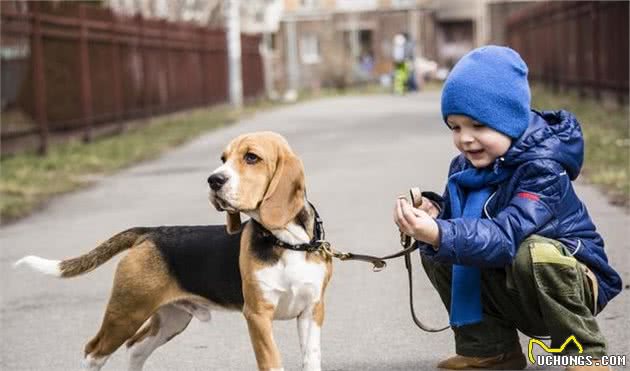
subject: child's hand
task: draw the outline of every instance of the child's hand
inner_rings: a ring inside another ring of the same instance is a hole
[[[432,217],[435,218],[439,215],[440,211],[439,210],[434,204],[432,201],[425,197],[422,197],[422,201],[421,205],[417,208],[424,211]]]
[[[394,211],[394,220],[401,232],[418,240],[432,245],[435,247],[439,245],[439,230],[437,224],[429,214],[423,210],[411,207],[407,200],[398,198]],[[431,202],[427,200],[429,204]]]

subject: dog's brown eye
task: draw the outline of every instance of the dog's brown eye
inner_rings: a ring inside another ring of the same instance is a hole
[[[222,163],[225,163],[226,159],[225,155],[222,155],[220,159]]]
[[[244,159],[248,164],[253,164],[257,163],[260,159],[258,156],[250,152],[249,152],[245,154]]]

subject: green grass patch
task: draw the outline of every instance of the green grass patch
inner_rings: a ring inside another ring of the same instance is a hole
[[[131,129],[120,135],[99,138],[87,144],[78,140],[52,145],[47,156],[40,156],[34,153],[23,153],[3,158],[0,162],[0,220],[5,223],[26,215],[45,204],[51,197],[91,184],[102,176],[143,160],[154,158],[165,151],[183,143],[209,130],[224,126],[266,105],[256,104],[239,112],[233,110],[225,106],[194,110],[150,119],[130,124]]]
[[[227,106],[218,106],[181,112],[166,116],[162,116],[131,122],[127,125],[130,129],[123,134],[99,138],[88,144],[75,140],[51,145],[47,156],[40,156],[33,152],[29,152],[3,157],[0,161],[0,223],[4,224],[23,217],[44,206],[52,197],[90,185],[102,177],[115,171],[145,160],[151,159],[208,131],[230,124],[261,110],[267,109],[283,104],[263,99],[249,103],[239,111],[234,110]],[[343,92],[332,90],[325,90],[325,96],[356,93],[357,89],[348,89]],[[313,99],[317,95],[301,93],[299,101]],[[375,93],[376,89],[372,87],[365,93]]]
[[[532,90],[532,106],[540,110],[550,109],[554,110],[565,109],[575,114],[581,124],[585,141],[585,156],[582,177],[588,182],[596,185],[606,193],[610,200],[614,204],[630,207],[630,115],[628,107],[607,107],[601,102],[588,98],[580,98],[574,93],[553,94],[550,90],[536,85]]]

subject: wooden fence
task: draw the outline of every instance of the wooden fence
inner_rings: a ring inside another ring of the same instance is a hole
[[[531,80],[537,80],[548,84],[555,89],[577,89],[581,95],[591,94],[599,98],[604,94],[616,96],[620,103],[627,102],[629,85],[629,1],[554,1],[537,4],[516,14],[509,19],[507,25],[507,34],[508,44],[518,51],[528,64]]]
[[[3,146],[15,139],[37,135],[39,152],[46,152],[51,133],[81,132],[85,140],[91,140],[98,127],[117,122],[120,129],[126,120],[171,112],[183,109],[220,103],[228,100],[227,55],[225,31],[188,24],[146,19],[139,17],[120,17],[109,10],[97,6],[65,2],[51,3],[12,3],[2,3],[1,25],[2,51],[3,88],[2,106],[3,118],[2,142]],[[260,95],[263,91],[262,61],[258,51],[260,37],[242,35],[242,49],[243,92],[246,98]]]

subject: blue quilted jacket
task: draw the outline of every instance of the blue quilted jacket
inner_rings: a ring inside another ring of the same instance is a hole
[[[531,111],[529,127],[522,136],[516,140],[503,157],[497,159],[493,166],[514,168],[513,176],[497,187],[484,206],[483,217],[479,219],[461,218],[450,219],[447,192],[442,198],[438,198],[442,211],[437,220],[440,233],[440,246],[437,252],[427,245],[421,244],[421,252],[442,263],[467,265],[481,267],[503,267],[511,263],[521,242],[530,235],[536,234],[561,241],[577,259],[589,267],[597,277],[599,285],[598,305],[600,310],[615,296],[620,292],[622,284],[620,276],[608,263],[603,241],[591,219],[585,206],[577,196],[570,182],[578,177],[583,161],[584,144],[580,125],[575,117],[567,111],[553,111],[541,112]],[[473,165],[460,154],[451,163],[449,175]]]

